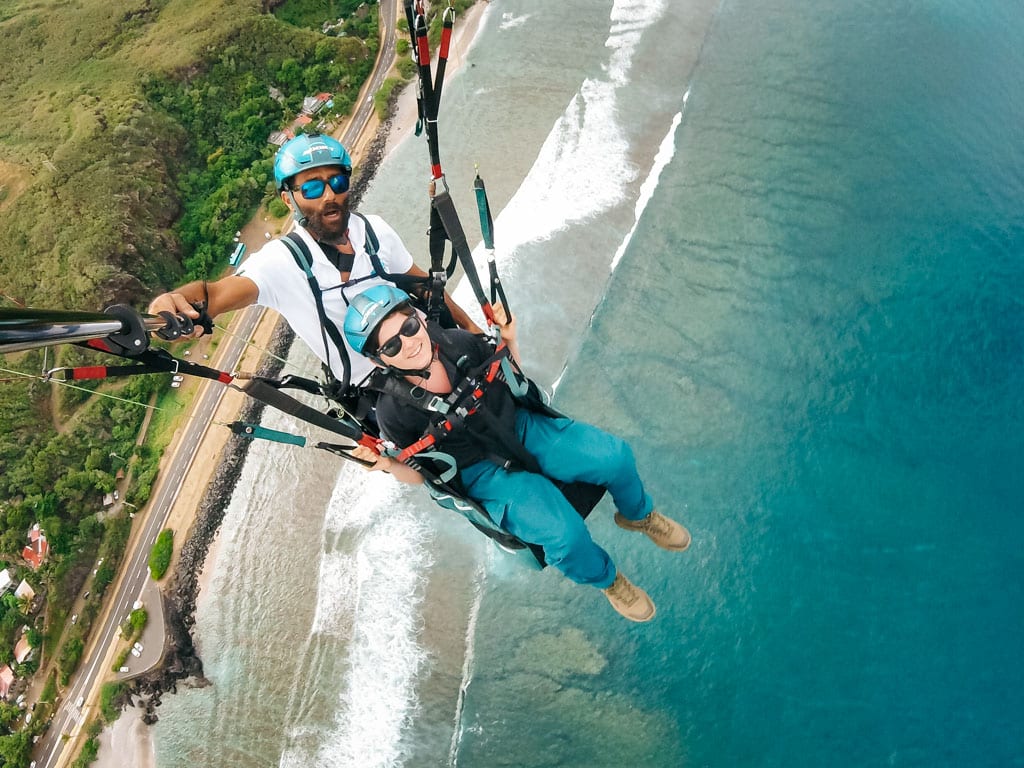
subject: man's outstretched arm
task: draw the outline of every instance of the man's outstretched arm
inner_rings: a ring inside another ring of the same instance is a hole
[[[247,277],[231,275],[214,282],[195,281],[155,297],[149,306],[148,312],[155,315],[163,311],[186,316],[194,320],[198,318],[200,313],[191,305],[206,301],[206,312],[212,319],[223,313],[247,307],[256,302],[259,292],[255,283]],[[203,335],[203,329],[197,325],[191,336],[181,338],[197,338]]]

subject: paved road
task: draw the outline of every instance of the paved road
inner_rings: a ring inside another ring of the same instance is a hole
[[[126,553],[125,575],[113,594],[107,598],[113,607],[106,615],[106,621],[93,627],[93,636],[99,640],[89,644],[95,651],[83,661],[52,718],[51,726],[40,740],[35,751],[38,768],[54,768],[72,756],[62,754],[65,743],[61,735],[74,732],[87,716],[75,705],[80,697],[90,699],[102,681],[110,675],[104,667],[105,654],[117,638],[118,627],[135,602],[143,596],[148,577],[148,557],[151,546],[164,526],[168,514],[195,458],[196,451],[224,393],[224,386],[213,381],[203,386],[193,402],[187,425],[174,461],[161,472],[155,492],[142,514],[142,528],[132,551]],[[395,19],[402,0],[381,3],[381,26],[385,34],[376,66],[358,106],[341,139],[348,146],[353,146],[372,115],[374,93],[381,87],[395,55]],[[215,363],[221,370],[234,371],[244,351],[245,343],[251,336],[263,312],[259,306],[240,311],[231,335],[224,334]],[[147,590],[146,606],[151,615],[160,608],[152,590]],[[158,659],[163,650],[148,643],[143,661]]]

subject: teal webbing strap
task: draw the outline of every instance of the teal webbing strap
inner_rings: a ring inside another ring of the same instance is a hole
[[[506,384],[514,397],[521,398],[527,394],[529,387],[527,380],[520,378],[515,370],[509,357],[506,356],[501,362],[501,368]]]
[[[239,422],[235,422],[231,427],[233,432],[238,435],[252,439],[263,439],[280,443],[296,445],[302,447],[306,446],[306,438],[302,436],[271,429],[254,424]]]

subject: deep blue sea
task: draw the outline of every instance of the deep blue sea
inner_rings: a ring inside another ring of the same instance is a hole
[[[467,228],[476,231],[469,182],[479,162],[497,213],[497,257],[520,325],[526,364],[563,410],[629,438],[657,508],[689,525],[695,541],[685,554],[668,553],[614,526],[607,501],[592,515],[590,528],[623,572],[652,595],[659,613],[649,625],[630,625],[613,613],[599,592],[517,566],[471,530],[382,478],[318,463],[316,489],[273,480],[276,474],[308,480],[307,455],[255,451],[224,528],[196,630],[212,686],[166,698],[155,733],[159,765],[384,767],[993,766],[1024,765],[1024,263],[1024,8],[1018,0],[720,0],[493,1],[467,64],[447,86],[441,151]],[[425,254],[427,148],[410,140],[389,157],[362,209],[385,214],[416,253]]]

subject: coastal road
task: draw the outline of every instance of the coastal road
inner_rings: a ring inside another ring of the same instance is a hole
[[[380,26],[384,34],[375,68],[361,94],[355,110],[341,140],[347,148],[351,148],[369,121],[374,107],[373,97],[381,88],[395,58],[396,36],[396,24],[398,9],[402,4],[401,0],[392,2],[380,2]]]
[[[118,638],[118,628],[136,600],[141,599],[148,575],[148,557],[151,546],[163,527],[180,489],[186,482],[199,445],[224,393],[225,387],[217,382],[206,382],[193,400],[185,429],[174,457],[161,472],[154,493],[143,512],[141,530],[133,539],[122,566],[123,575],[108,598],[110,607],[98,620],[91,635],[88,651],[52,717],[51,724],[35,748],[37,768],[56,768],[73,757],[70,749],[65,754],[63,734],[72,734],[94,714],[90,709],[97,706],[99,685],[112,674],[103,666],[108,651]],[[375,67],[341,139],[346,146],[354,146],[372,116],[373,96],[381,87],[394,59],[396,39],[395,23],[402,0],[380,3],[381,25],[384,35]],[[223,370],[234,371],[263,312],[262,308],[256,306],[239,311],[230,335],[225,334],[214,364]],[[157,661],[163,650],[147,647],[144,653]],[[76,705],[80,697],[86,699],[85,712]],[[146,605],[151,614],[158,606]],[[68,744],[78,744],[78,740],[68,740]]]

